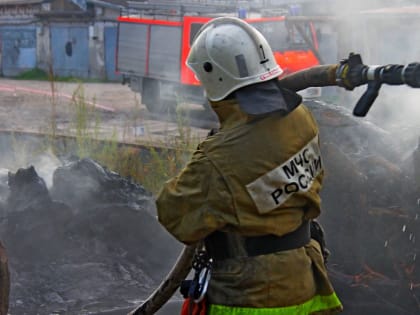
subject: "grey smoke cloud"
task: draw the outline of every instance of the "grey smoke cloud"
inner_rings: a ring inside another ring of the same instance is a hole
[[[327,30],[327,36],[334,39],[326,42],[321,52],[327,55],[327,62],[334,62],[347,57],[350,52],[360,53],[365,64],[374,65],[397,64],[407,64],[413,62],[420,62],[420,34],[414,30],[420,28],[420,6],[412,6],[419,1],[376,1],[328,1],[331,5],[325,14],[330,14],[336,17],[336,23],[320,25],[321,30]],[[416,146],[420,135],[420,89],[415,89],[405,86],[395,86],[383,85],[377,98],[372,108],[365,119],[373,121],[379,126],[384,128],[407,145],[408,149]],[[364,92],[367,86],[362,86],[350,92],[340,90],[338,104],[352,110],[360,97]],[[324,1],[317,2],[321,6]],[[323,39],[321,35],[321,43]]]

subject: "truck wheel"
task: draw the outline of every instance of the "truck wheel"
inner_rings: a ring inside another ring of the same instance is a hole
[[[142,96],[142,102],[151,113],[166,113],[174,111],[176,104],[172,104],[168,101],[161,98],[160,87],[160,83],[158,80],[145,78],[143,79]]]

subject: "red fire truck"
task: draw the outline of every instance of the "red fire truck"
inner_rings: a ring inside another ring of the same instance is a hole
[[[156,5],[141,3],[136,3],[136,7],[129,9],[118,18],[118,29],[116,71],[123,75],[123,83],[127,83],[133,91],[141,93],[143,103],[150,112],[162,112],[175,107],[179,102],[196,103],[206,105],[204,91],[192,72],[185,64],[194,37],[201,26],[213,18],[228,15],[229,10],[237,12],[235,16],[246,17],[245,20],[255,27],[266,37],[274,52],[275,58],[286,74],[320,64],[316,52],[318,46],[315,29],[311,23],[301,24],[297,28],[294,23],[289,23],[286,17],[288,13],[283,9],[264,9],[244,11],[236,7],[216,5],[211,6],[200,4],[187,6],[161,3]],[[314,89],[310,93],[317,97],[320,90]]]

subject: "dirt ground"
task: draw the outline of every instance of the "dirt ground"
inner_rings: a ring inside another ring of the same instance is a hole
[[[58,134],[74,134],[77,125],[84,117],[88,117],[90,121],[89,127],[96,130],[102,138],[117,137],[119,141],[134,142],[166,141],[168,137],[177,137],[179,128],[176,119],[165,114],[159,116],[149,113],[141,101],[141,96],[131,91],[128,86],[117,83],[77,83],[15,80],[0,78],[0,130],[7,130],[50,133],[55,127]],[[188,124],[192,126],[190,132],[198,137],[205,137],[209,128],[214,127],[214,122],[206,120],[206,116],[203,109],[197,106],[187,106],[191,119]],[[80,109],[82,103],[87,105],[84,109]],[[96,109],[94,113],[86,108],[92,109]]]

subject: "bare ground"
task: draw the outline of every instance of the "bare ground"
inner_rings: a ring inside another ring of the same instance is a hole
[[[175,118],[164,115],[159,116],[149,113],[141,101],[141,96],[131,91],[129,87],[118,83],[77,83],[38,81],[15,80],[0,78],[0,130],[6,130],[50,133],[54,130],[59,134],[74,134],[77,125],[83,117],[78,116],[78,104],[86,104],[89,109],[96,108],[94,112],[85,109],[84,116],[90,118],[89,127],[97,132],[102,138],[115,137],[120,141],[131,142],[158,142],[165,141],[170,137],[177,137],[179,128]],[[191,132],[194,136],[203,137],[209,128],[215,125],[214,121],[209,121],[208,116],[200,106],[186,106],[190,119],[188,125],[192,125]]]

